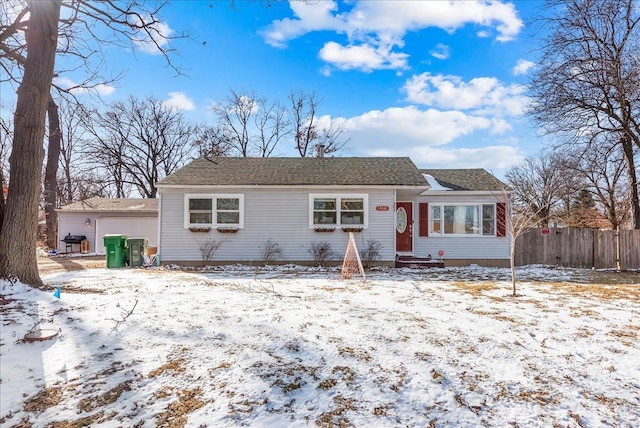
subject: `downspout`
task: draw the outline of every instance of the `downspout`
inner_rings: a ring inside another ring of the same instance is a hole
[[[158,245],[156,257],[156,265],[160,267],[161,259],[161,244],[162,246],[161,240],[162,232],[161,234],[162,226],[162,220],[161,216],[162,210],[161,208],[162,204],[162,195],[163,191],[161,187],[158,190],[158,208],[157,219],[158,223],[157,234],[157,241]]]

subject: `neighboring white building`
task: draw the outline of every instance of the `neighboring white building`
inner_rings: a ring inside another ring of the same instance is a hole
[[[66,244],[62,241],[67,234],[85,236],[89,242],[89,252],[105,253],[103,236],[109,234],[119,234],[134,238],[147,238],[149,246],[157,246],[158,238],[158,199],[106,198],[94,197],[89,199],[64,206],[57,210],[58,216],[58,251],[63,253],[67,251]],[[73,251],[80,251],[79,245],[73,245]]]
[[[158,245],[161,263],[196,264],[205,262],[203,254],[208,245],[218,248],[209,263],[230,263],[261,264],[266,242],[276,243],[281,251],[277,263],[309,263],[313,261],[311,246],[324,241],[329,244],[339,260],[347,247],[348,232],[356,232],[356,243],[360,249],[373,240],[381,245],[379,262],[393,266],[399,256],[408,257],[442,259],[449,265],[477,263],[483,265],[508,265],[510,241],[505,229],[505,185],[483,169],[447,170],[419,170],[409,158],[199,158],[157,183],[160,197]]]

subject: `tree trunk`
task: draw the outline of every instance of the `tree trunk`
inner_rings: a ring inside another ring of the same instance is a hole
[[[2,230],[2,226],[4,217],[5,206],[4,191],[4,177],[1,166],[0,168],[0,231]]]
[[[630,137],[626,136],[623,137],[621,142],[627,167],[626,167],[630,188],[631,198],[632,229],[640,229],[640,203],[638,189],[637,173],[634,158],[634,148]]]
[[[57,174],[59,162],[61,146],[61,137],[60,123],[57,105],[51,96],[49,98],[47,111],[49,132],[46,169],[45,170],[44,192],[46,225],[47,248],[52,249],[57,248],[57,213],[55,210],[57,206],[56,202],[58,193],[57,188]]]
[[[27,55],[24,68],[24,75],[17,92],[17,101],[14,119],[14,135],[11,155],[9,160],[10,172],[9,193],[6,204],[5,218],[0,233],[0,278],[16,277],[24,283],[36,286],[42,286],[37,267],[36,248],[38,205],[42,173],[43,147],[46,113],[53,75],[61,4],[61,0],[38,1],[33,0],[28,2],[30,11],[29,23],[26,33]]]

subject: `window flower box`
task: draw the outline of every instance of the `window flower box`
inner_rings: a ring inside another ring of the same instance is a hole
[[[211,228],[209,227],[189,227],[189,229],[191,232],[202,233],[207,233],[209,232]]]
[[[217,230],[220,233],[237,233],[239,229],[236,227],[218,227]]]
[[[334,232],[335,230],[335,226],[314,226],[314,231],[317,232],[323,233],[330,232]]]
[[[362,232],[363,228],[362,226],[342,226],[343,233],[344,232],[353,232],[355,233]]]

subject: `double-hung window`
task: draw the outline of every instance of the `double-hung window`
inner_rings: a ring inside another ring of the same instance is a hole
[[[230,194],[212,195],[200,195],[192,194],[190,195],[185,195],[185,227],[200,227],[204,226],[215,227],[233,227],[242,228],[244,217],[243,208],[244,202],[243,195]]]
[[[309,198],[310,210],[310,226],[314,227],[319,226],[359,226],[366,227],[368,224],[367,212],[368,204],[368,199],[367,195],[341,195],[319,194],[311,194]]]
[[[439,204],[430,204],[430,215],[429,219],[430,227],[430,235],[452,236],[457,235],[496,236],[496,211],[495,204],[476,204],[470,205],[457,204],[453,205]]]

